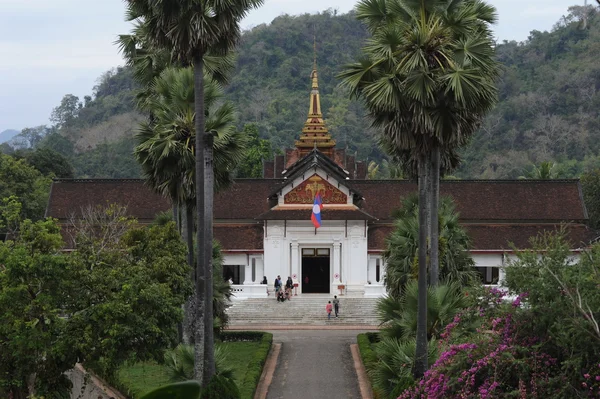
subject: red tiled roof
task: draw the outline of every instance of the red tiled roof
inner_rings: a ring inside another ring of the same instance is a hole
[[[269,195],[274,187],[283,181],[282,179],[239,179],[228,189],[215,195],[214,202],[214,215],[215,219],[249,219],[253,220],[258,216],[270,209],[268,201]]]
[[[530,238],[535,237],[544,232],[556,232],[560,230],[561,225],[536,225],[524,224],[522,225],[465,225],[466,229],[473,240],[473,249],[501,249],[508,250],[512,249],[510,243],[519,249],[524,249],[531,248]],[[572,248],[581,248],[587,246],[594,237],[592,233],[585,225],[577,224],[565,225],[566,231],[566,238],[570,243]]]
[[[171,206],[169,200],[156,193],[144,184],[144,180],[136,179],[92,179],[86,180],[72,179],[53,180],[48,206],[46,210],[46,215],[63,220],[67,219],[74,213],[79,214],[82,208],[89,206],[105,206],[113,203],[117,203],[127,207],[130,215],[142,221],[147,220],[152,220],[158,213],[169,210]]]
[[[530,238],[535,237],[545,231],[552,232],[560,230],[560,225],[546,224],[500,224],[480,225],[466,224],[464,226],[472,240],[472,250],[511,250],[512,248],[509,243],[513,243],[518,249],[526,249],[531,247]],[[585,247],[594,237],[593,233],[585,225],[579,224],[565,225],[567,237],[573,248]],[[385,240],[393,230],[393,225],[378,225],[370,226],[368,232],[368,250],[383,250],[385,247]]]
[[[263,226],[255,224],[253,225],[228,225],[214,224],[213,229],[214,238],[220,242],[223,249],[226,250],[263,250]]]
[[[583,221],[587,219],[578,180],[519,180],[515,181],[455,180],[441,182],[441,195],[448,195],[454,198],[461,220],[485,220],[554,221]],[[417,191],[417,184],[407,181],[363,181],[353,180],[351,186],[361,192],[365,199],[363,210],[381,220],[390,219],[391,212],[400,206],[401,198]]]
[[[310,220],[312,212],[312,209],[279,209],[275,210],[270,210],[262,214],[255,219],[259,220]],[[325,207],[322,212],[321,215],[322,220],[374,220],[375,218],[359,209],[328,209]]]
[[[538,181],[530,180],[508,181],[459,181],[442,181],[440,194],[454,197],[462,221],[583,221],[587,219],[577,180],[556,180]],[[141,219],[153,219],[156,213],[169,209],[169,201],[152,191],[140,180],[129,179],[111,180],[57,180],[53,182],[47,215],[62,219],[67,218],[70,213],[88,204],[94,205],[117,202],[128,206],[132,216]],[[228,189],[216,195],[214,201],[214,219],[230,219],[252,220],[270,210],[267,198],[273,189],[282,183],[283,179],[239,179]],[[354,181],[349,184],[365,197],[363,211],[379,220],[389,220],[392,211],[400,206],[400,199],[417,190],[416,184],[408,181]]]

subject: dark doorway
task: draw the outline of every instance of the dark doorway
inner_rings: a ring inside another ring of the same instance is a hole
[[[223,279],[226,281],[230,279],[231,278],[233,282],[233,284],[241,284],[242,282],[242,277],[241,272],[244,268],[244,266],[242,265],[223,265]]]
[[[330,264],[329,249],[303,249],[302,254],[302,293],[330,293]]]

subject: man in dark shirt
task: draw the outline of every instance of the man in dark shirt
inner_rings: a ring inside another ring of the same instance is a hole
[[[335,315],[336,319],[338,317],[339,309],[339,298],[338,300],[337,296],[334,296],[333,304],[334,308]]]

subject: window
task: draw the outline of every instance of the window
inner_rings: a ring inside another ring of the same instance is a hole
[[[252,278],[252,282],[255,282],[256,280],[256,258],[252,258],[251,264],[252,270],[251,269]]]
[[[317,251],[317,256],[329,256],[330,254],[330,250],[327,248],[318,248]]]
[[[499,267],[476,267],[477,272],[480,274],[480,277],[483,284],[488,284],[495,285],[499,283]]]
[[[375,279],[379,284],[380,280],[381,264],[380,265],[381,260],[380,258],[376,258],[376,273]]]
[[[315,256],[315,249],[313,248],[303,248],[302,251],[302,256]]]

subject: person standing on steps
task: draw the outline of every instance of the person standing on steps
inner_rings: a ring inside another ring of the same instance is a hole
[[[279,274],[275,280],[274,285],[275,290],[276,298],[278,298],[279,291],[281,290],[281,279]]]
[[[285,291],[286,299],[290,300],[291,299],[291,295],[293,288],[293,282],[291,278],[291,277],[288,276],[285,286]]]
[[[330,320],[331,316],[332,309],[332,305],[331,301],[328,301],[328,304],[326,306],[326,311],[328,315],[328,320]]]
[[[335,317],[338,318],[339,308],[339,298],[338,300],[337,295],[335,295],[334,298],[333,302],[333,306],[335,314]]]

